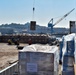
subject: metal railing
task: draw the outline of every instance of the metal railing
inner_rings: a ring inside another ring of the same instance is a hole
[[[18,72],[18,63],[19,62],[15,63],[8,67],[0,71],[0,75],[19,75],[14,73]]]

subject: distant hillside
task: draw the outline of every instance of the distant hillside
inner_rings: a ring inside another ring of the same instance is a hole
[[[30,28],[30,23],[20,24],[13,23],[9,24],[4,24],[0,25],[0,30],[1,34],[3,31],[4,33],[8,30],[13,30],[12,34],[13,32],[22,33],[26,33],[27,30],[27,33],[51,33],[51,28],[46,27],[44,26],[36,25],[36,30],[35,31],[31,31]],[[54,28],[54,33],[64,33],[62,32],[67,33],[70,31],[68,29],[64,28]],[[6,30],[6,31],[5,32],[5,30]],[[9,34],[9,31],[8,32]]]
[[[6,27],[17,29],[23,29],[27,28],[30,24],[28,23],[24,24],[20,24],[13,23],[9,24],[4,24],[0,25],[0,27],[5,27],[8,28]]]

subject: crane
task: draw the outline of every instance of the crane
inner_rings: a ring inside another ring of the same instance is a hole
[[[48,23],[48,27],[51,27],[51,33],[53,33],[53,27],[56,25],[66,17],[73,11],[76,9],[74,8],[66,14],[55,23],[53,25],[53,17]]]

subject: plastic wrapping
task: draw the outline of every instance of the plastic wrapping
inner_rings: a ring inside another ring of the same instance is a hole
[[[75,63],[76,65],[76,35],[74,41],[75,39],[75,52],[74,53]]]
[[[29,45],[31,46],[24,47],[23,50],[19,51],[19,60],[20,72],[19,70],[20,74],[21,75],[33,75],[31,74],[38,75],[58,75],[59,61],[59,56],[58,47],[56,46],[42,45]]]
[[[75,62],[74,58],[75,44],[75,39],[74,41],[75,37],[75,34],[73,33],[74,34],[70,34],[68,35],[63,37],[63,42],[62,55],[62,63],[63,61],[62,68],[62,75],[69,75],[67,74],[71,75],[74,75],[74,62]]]
[[[74,34],[69,34],[69,35],[62,37],[64,38],[63,45],[63,50],[62,48],[63,56],[66,52],[68,54],[69,53],[74,55],[75,46],[74,43],[75,34],[73,33]]]

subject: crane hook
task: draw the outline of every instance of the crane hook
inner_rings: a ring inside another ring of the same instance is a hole
[[[33,6],[33,11],[34,13],[35,9]]]

